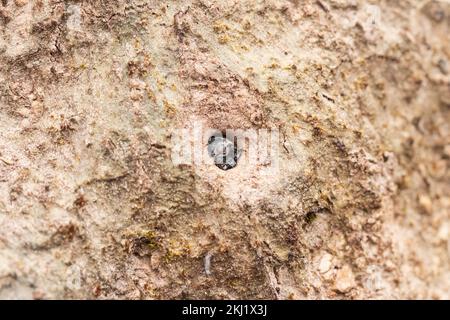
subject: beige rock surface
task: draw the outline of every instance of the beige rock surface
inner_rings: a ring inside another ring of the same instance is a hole
[[[275,0],[104,1],[2,0],[0,4],[0,298],[201,299],[363,299],[404,298],[450,299],[450,5],[449,1]],[[197,122],[217,130],[276,128],[280,133],[279,171],[275,172],[245,163],[225,172],[212,165],[175,165],[171,159],[173,132]]]

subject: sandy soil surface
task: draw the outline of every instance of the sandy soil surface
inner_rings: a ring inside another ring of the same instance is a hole
[[[112,1],[0,0],[0,298],[53,299],[57,298],[108,299],[358,299],[405,298],[450,299],[450,1],[425,0],[303,0],[264,0]],[[174,134],[197,123],[216,129],[270,129],[279,131],[279,165],[275,172],[263,164],[239,163],[235,169],[223,171],[211,164],[176,165],[172,160]]]

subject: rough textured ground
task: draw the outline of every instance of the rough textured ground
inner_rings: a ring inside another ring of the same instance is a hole
[[[0,298],[117,298],[121,299],[250,298],[265,299],[450,298],[450,5],[449,1],[275,0],[108,1],[0,0]],[[279,175],[266,174],[263,168],[241,165],[225,173],[212,166],[175,166],[170,159],[172,130],[188,126],[194,120],[216,128],[278,128],[282,139]]]

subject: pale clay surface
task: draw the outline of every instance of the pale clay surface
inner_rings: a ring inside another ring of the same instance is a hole
[[[262,299],[450,298],[450,5],[448,1],[315,0],[219,1],[107,1],[1,0],[0,5],[0,298],[67,298],[170,299],[199,298]],[[197,121],[216,130],[274,128],[280,129],[280,166],[275,175],[268,167],[243,164],[225,172],[212,165],[174,166],[171,160],[171,135],[174,129],[186,128]]]

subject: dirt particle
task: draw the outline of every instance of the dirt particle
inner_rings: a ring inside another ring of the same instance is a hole
[[[419,204],[424,213],[430,214],[433,212],[433,208],[432,201],[429,196],[424,194],[419,196]]]
[[[21,7],[25,6],[28,2],[28,0],[14,0],[15,5],[19,7]]]
[[[318,267],[319,272],[323,274],[328,272],[332,267],[333,263],[333,257],[331,254],[327,253],[325,253],[320,260]]]
[[[350,267],[351,266],[346,265],[343,267],[337,272],[335,282],[335,289],[341,293],[345,293],[349,292],[352,288],[354,288],[356,284],[353,273]]]

